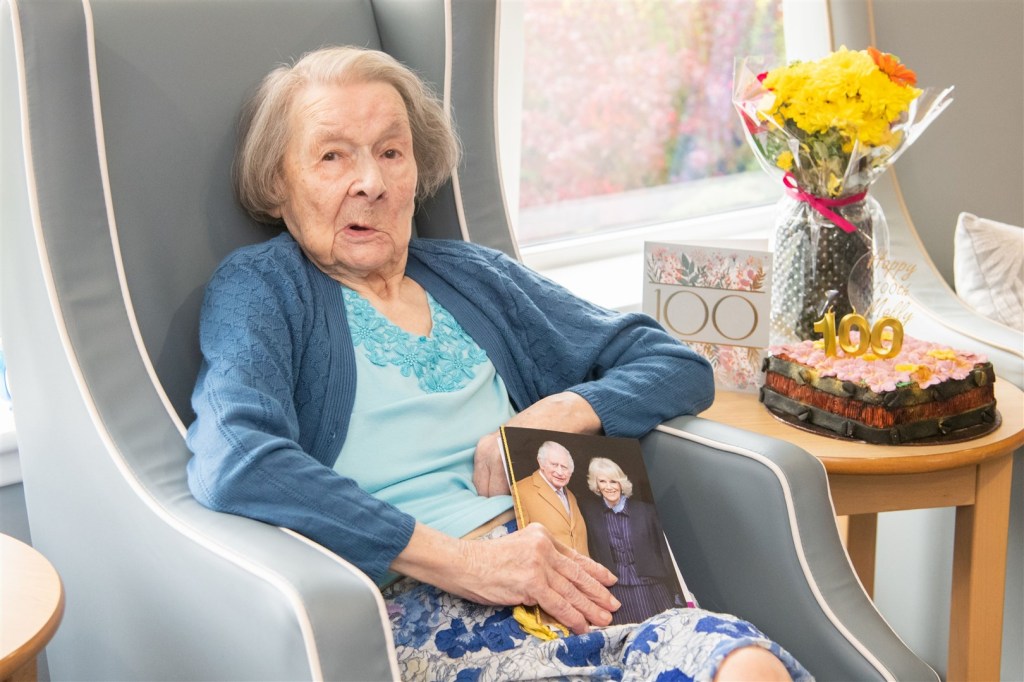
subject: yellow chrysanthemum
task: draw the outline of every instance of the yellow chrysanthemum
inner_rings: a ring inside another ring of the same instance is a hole
[[[792,169],[794,162],[794,155],[789,150],[781,152],[776,160],[776,164],[781,170],[788,171]]]
[[[881,70],[866,51],[851,51],[843,47],[823,59],[813,62],[798,62],[769,71],[762,84],[776,95],[768,113],[783,127],[788,119],[806,133],[817,134],[835,130],[841,134],[848,153],[855,141],[862,145],[873,146],[892,143],[891,127],[908,108],[910,103],[921,94],[921,90],[895,82]]]

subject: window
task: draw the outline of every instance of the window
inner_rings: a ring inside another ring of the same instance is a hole
[[[640,299],[643,241],[766,236],[782,188],[771,182],[749,151],[731,101],[734,58],[760,54],[770,61],[784,62],[786,53],[803,55],[824,48],[784,43],[783,17],[794,36],[813,36],[815,41],[827,43],[822,3],[817,0],[506,0],[501,4],[499,98],[502,167],[509,207],[524,261],[577,293],[609,307],[638,308]]]
[[[522,4],[523,70],[527,77],[522,86],[518,240],[524,246],[731,210],[773,202],[779,189],[767,180],[749,149],[731,103],[733,58],[753,54],[780,61],[783,53],[781,0],[593,0],[589,1],[531,0]]]

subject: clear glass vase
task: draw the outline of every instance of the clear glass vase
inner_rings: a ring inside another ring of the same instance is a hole
[[[871,315],[878,267],[888,256],[889,236],[887,222],[877,201],[867,193],[862,200],[830,209],[856,228],[852,233],[842,229],[810,204],[787,195],[780,200],[771,245],[773,256],[770,341],[773,345],[820,337],[813,324],[832,308],[837,320],[854,311],[866,316]]]

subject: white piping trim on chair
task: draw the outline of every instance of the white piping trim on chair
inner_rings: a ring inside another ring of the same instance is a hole
[[[366,574],[356,568],[345,559],[316,542],[288,528],[280,527],[282,531],[294,537],[355,574],[374,595],[380,617],[384,623],[388,624],[390,620],[384,600],[379,588]],[[393,633],[389,625],[385,629],[385,636],[389,657],[389,662],[393,679],[399,681],[401,677],[397,662],[397,654],[394,643]]]
[[[57,295],[43,235],[32,151],[23,42],[17,0],[10,0],[15,57],[18,74],[22,129],[29,207],[41,270],[57,332],[85,407],[100,439],[113,462],[136,495],[162,520],[184,536],[277,588],[291,604],[302,633],[312,677],[317,680],[323,679],[310,620],[299,595],[280,575],[241,556],[193,530],[170,513],[152,497],[126,463],[102,419],[85,379],[68,331]],[[99,118],[93,18],[89,0],[81,0],[87,29],[90,75],[99,145],[102,141],[102,122]],[[104,191],[110,208],[109,188],[104,166]],[[100,145],[100,161],[105,165],[105,159]]]
[[[157,375],[144,341],[128,287],[114,211],[105,146],[105,135],[102,120],[95,50],[94,29],[90,0],[83,0],[87,27],[90,80],[98,158],[109,230],[118,279],[132,334],[138,348],[140,358],[160,400],[179,432],[184,437],[187,430],[172,404]]]
[[[500,136],[500,108],[499,87],[501,43],[501,16],[502,0],[495,0],[494,51],[493,59],[492,92],[492,107],[493,121],[494,147],[496,155],[499,190],[502,210],[505,216],[505,221],[516,260],[522,261],[521,253],[510,215],[503,171],[504,167],[502,162]]]
[[[444,0],[444,28],[445,42],[443,86],[443,106],[450,116],[452,111],[451,101],[453,50],[453,9],[451,0]],[[464,241],[471,241],[468,231],[468,227],[462,197],[461,183],[459,178],[458,167],[452,169],[451,179],[456,210],[461,235]]]
[[[793,543],[801,569],[815,599],[822,611],[835,627],[870,664],[876,668],[885,679],[895,681],[895,677],[867,647],[854,636],[835,614],[825,599],[810,569],[797,528],[797,521],[790,484],[784,473],[778,465],[763,455],[754,451],[727,443],[716,441],[662,424],[656,430],[684,439],[753,459],[770,470],[778,480],[784,496]]]
[[[983,317],[963,302],[946,280],[931,257],[920,236],[904,198],[895,168],[890,168],[889,174],[899,211],[906,223],[906,227],[910,237],[917,246],[921,259],[929,269],[943,292],[947,297],[964,305],[965,311]],[[919,310],[944,326],[961,334],[968,338],[976,340],[1020,358],[1024,358],[1024,352],[1019,348],[1012,348],[1001,345],[978,335],[977,331],[965,328],[936,313],[915,294],[909,292],[909,298],[917,303]],[[1013,331],[1009,326],[1001,325]],[[999,323],[985,319],[989,322]]]

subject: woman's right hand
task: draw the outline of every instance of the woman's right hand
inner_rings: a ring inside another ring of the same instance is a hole
[[[418,523],[408,546],[392,563],[392,569],[477,603],[503,606],[536,605],[577,634],[588,632],[590,626],[610,625],[612,613],[621,606],[607,588],[616,582],[615,576],[600,564],[555,540],[543,525],[534,523],[519,531],[496,539],[459,540]]]

